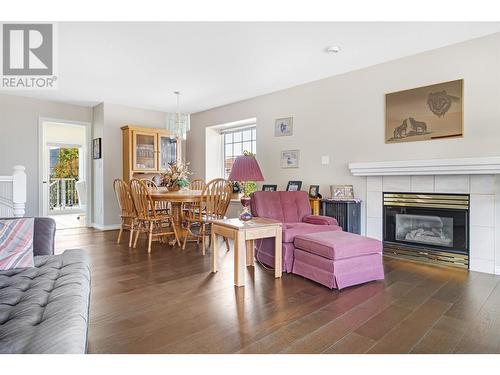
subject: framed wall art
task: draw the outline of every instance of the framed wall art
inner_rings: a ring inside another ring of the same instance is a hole
[[[92,155],[93,159],[101,159],[102,157],[102,139],[100,138],[96,138],[92,140]]]
[[[293,117],[289,117],[287,118],[276,119],[275,122],[275,135],[276,137],[285,136],[292,136],[293,134]]]
[[[300,151],[298,150],[286,150],[281,152],[281,168],[298,168],[299,166]]]
[[[393,143],[439,139],[463,136],[463,79],[386,94],[385,99],[385,143]]]

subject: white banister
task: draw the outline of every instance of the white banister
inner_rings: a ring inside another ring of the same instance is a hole
[[[13,193],[12,197],[13,205],[13,213],[15,217],[20,217],[24,216],[25,212],[25,206],[27,199],[27,177],[25,171],[25,167],[20,165],[16,165],[13,169]]]
[[[24,166],[18,165],[13,167],[13,172],[11,176],[0,176],[0,216],[7,216],[22,217],[25,213],[25,208],[27,197],[27,180]]]

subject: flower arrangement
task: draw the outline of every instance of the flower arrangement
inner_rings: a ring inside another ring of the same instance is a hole
[[[188,168],[190,163],[184,163],[169,163],[169,168],[167,172],[161,175],[161,181],[160,185],[165,187],[169,190],[173,191],[178,190],[182,188],[186,188],[189,184],[188,177],[191,174]]]
[[[249,197],[251,194],[257,190],[257,186],[256,182],[252,181],[245,181],[241,186],[241,190],[244,194],[245,197]],[[255,154],[249,151],[245,150],[243,153],[244,156],[250,156],[255,158]]]
[[[244,183],[243,192],[244,190],[244,195],[248,197],[249,196],[254,192],[257,190],[257,183],[253,181],[249,181]]]

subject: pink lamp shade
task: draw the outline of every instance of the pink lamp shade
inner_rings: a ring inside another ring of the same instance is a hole
[[[254,156],[247,155],[243,155],[237,157],[232,167],[231,172],[228,179],[230,181],[241,181],[245,182],[252,181],[265,181],[257,161]]]

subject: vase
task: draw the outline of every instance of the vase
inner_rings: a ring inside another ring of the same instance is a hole
[[[180,190],[180,186],[179,185],[175,185],[173,186],[169,186],[168,185],[167,190],[171,192],[178,191]]]
[[[251,220],[253,216],[252,216],[250,208],[251,198],[248,196],[245,196],[241,197],[240,201],[243,207],[243,210],[239,217],[240,221],[247,221]]]

